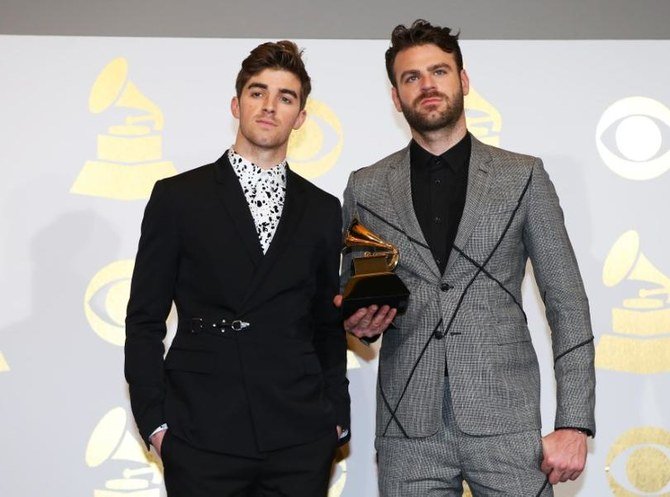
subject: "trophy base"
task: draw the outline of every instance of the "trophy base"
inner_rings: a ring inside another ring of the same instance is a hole
[[[395,273],[379,273],[375,274],[355,275],[348,281],[343,293],[342,312],[345,319],[355,313],[358,309],[374,305],[381,306],[388,305],[392,308],[396,308],[398,314],[403,314],[407,308],[410,292],[400,278]]]

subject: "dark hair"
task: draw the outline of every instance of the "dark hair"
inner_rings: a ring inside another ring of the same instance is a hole
[[[405,25],[399,25],[394,28],[391,35],[391,45],[385,53],[386,67],[389,80],[395,88],[397,84],[393,70],[394,62],[398,53],[408,48],[421,45],[434,44],[444,51],[453,54],[459,71],[463,69],[463,63],[461,51],[458,42],[459,33],[452,34],[452,30],[447,27],[433,26],[427,21],[418,18],[408,29]]]
[[[273,69],[284,70],[293,73],[299,80],[301,84],[300,101],[300,109],[304,108],[307,98],[311,91],[311,80],[306,70],[301,56],[303,52],[294,42],[286,40],[275,42],[266,42],[254,48],[243,62],[236,80],[236,94],[239,99],[244,87],[250,78],[266,69]]]

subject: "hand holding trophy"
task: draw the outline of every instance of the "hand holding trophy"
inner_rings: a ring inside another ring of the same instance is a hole
[[[348,229],[344,239],[345,250],[355,248],[362,248],[369,249],[363,255],[353,257],[353,275],[347,283],[343,292],[342,310],[345,320],[361,308],[376,305],[380,308],[385,305],[397,309],[397,313],[401,314],[406,311],[410,292],[400,278],[393,271],[399,262],[399,253],[397,247],[381,238],[363,225],[355,218]]]

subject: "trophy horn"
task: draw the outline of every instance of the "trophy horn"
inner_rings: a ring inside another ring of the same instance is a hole
[[[366,248],[377,249],[383,252],[376,255],[381,255],[385,252],[387,259],[388,270],[393,270],[397,266],[399,259],[399,251],[395,246],[374,233],[358,221],[358,219],[353,219],[344,237],[344,246],[349,248],[354,247],[362,247]]]

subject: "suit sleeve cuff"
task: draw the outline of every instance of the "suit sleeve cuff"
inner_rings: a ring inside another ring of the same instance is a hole
[[[156,434],[162,431],[164,431],[168,429],[168,427],[167,423],[163,423],[152,432],[151,433],[149,436],[149,440]]]
[[[556,427],[555,430],[560,430],[569,429],[578,431],[585,434],[589,437],[593,438],[593,432],[590,430],[586,428],[578,427],[566,426],[562,426],[564,427]]]

